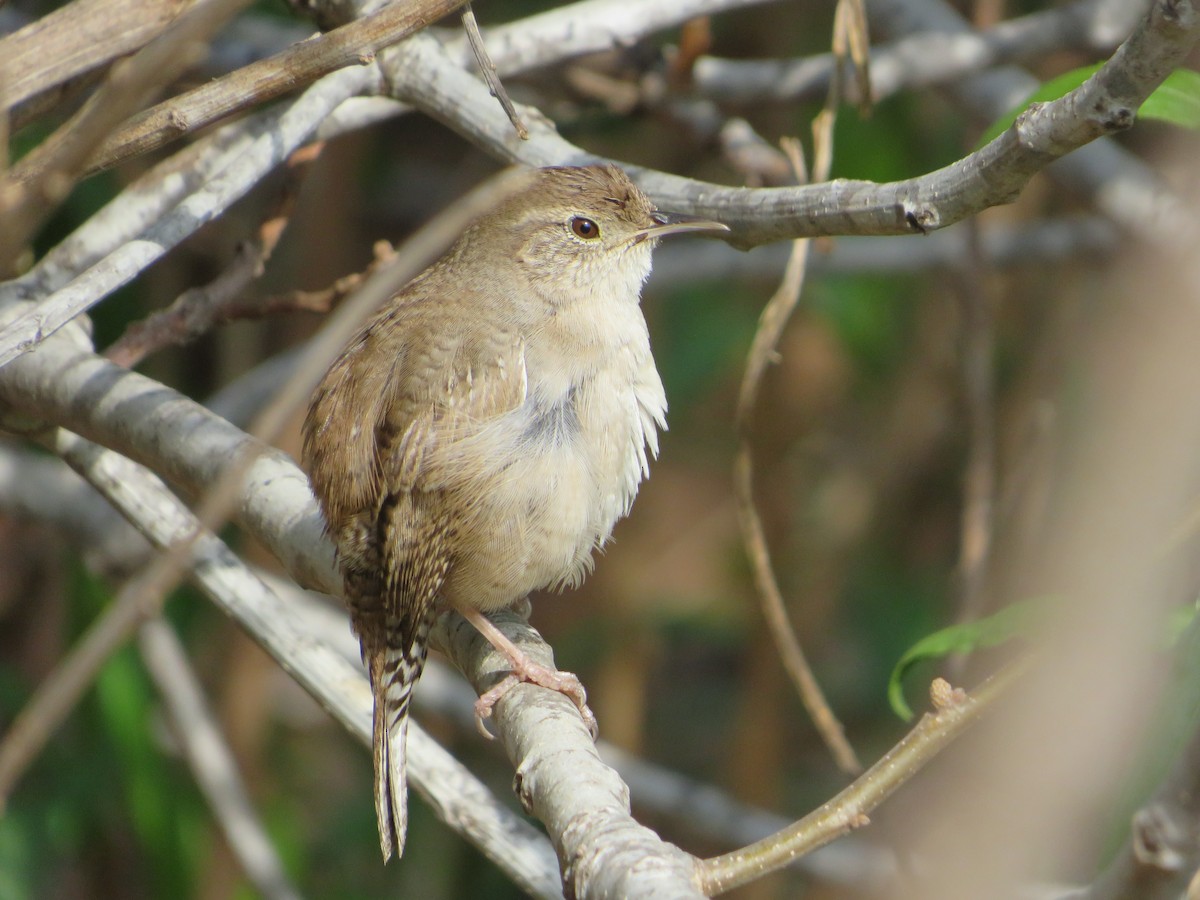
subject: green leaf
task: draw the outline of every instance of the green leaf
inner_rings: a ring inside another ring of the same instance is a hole
[[[1200,73],[1182,69],[1172,72],[1146,100],[1138,111],[1138,118],[1161,121],[1200,131]],[[1020,104],[994,122],[979,141],[977,147],[982,147],[1003,133],[1030,104],[1056,100],[1078,87],[1099,70],[1103,64],[1095,64],[1066,72],[1043,84]]]
[[[1183,69],[1172,72],[1162,84],[1147,99],[1138,112],[1140,118],[1157,120],[1194,130],[1200,130],[1200,73]]]
[[[939,659],[955,653],[968,653],[976,649],[994,646],[1005,642],[1025,632],[1029,623],[1034,601],[1030,600],[1012,605],[987,618],[971,623],[951,626],[924,637],[906,651],[895,666],[889,680],[888,689],[889,703],[898,716],[907,721],[913,719],[913,713],[903,697],[902,677],[915,663],[929,659]]]
[[[1044,83],[1018,105],[992,123],[978,143],[977,147],[981,147],[992,141],[1010,127],[1021,113],[1034,103],[1047,102],[1060,98],[1081,85],[1103,65],[1099,63],[1068,71]]]

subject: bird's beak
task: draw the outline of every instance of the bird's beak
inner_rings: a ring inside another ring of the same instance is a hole
[[[652,217],[656,224],[651,227],[640,230],[634,234],[633,239],[639,241],[651,238],[657,238],[674,233],[711,231],[730,231],[729,227],[722,223],[682,214],[655,212]]]

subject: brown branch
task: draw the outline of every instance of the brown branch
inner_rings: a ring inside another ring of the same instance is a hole
[[[89,159],[87,174],[94,174],[129,158],[155,149],[232,115],[300,89],[331,72],[348,66],[372,64],[378,51],[400,41],[460,7],[466,0],[418,0],[390,4],[372,15],[340,27],[162,103],[129,121],[100,146]]]
[[[775,835],[734,852],[703,861],[700,865],[702,885],[708,896],[718,895],[758,878],[765,872],[775,870],[855,829],[870,824],[867,814],[932,761],[1008,689],[1024,670],[1024,664],[1014,664],[991,678],[971,696],[938,678],[930,685],[934,711],[925,715],[913,730],[848,787],[807,816]]]
[[[65,198],[97,144],[121,122],[192,65],[204,51],[207,42],[225,22],[247,4],[250,0],[205,0],[176,20],[161,36],[132,57],[113,66],[105,82],[77,114],[16,165],[0,185],[0,217],[6,225],[0,232],[0,270],[6,269],[23,245]]]
[[[11,109],[38,95],[135,51],[153,39],[187,8],[194,4],[194,0],[76,0],[0,39],[0,83],[3,87],[3,108]]]
[[[120,338],[105,350],[104,356],[119,365],[130,369],[155,352],[169,346],[183,346],[203,336],[218,322],[231,319],[230,308],[252,282],[262,274],[266,256],[261,242],[250,240],[239,244],[229,265],[211,282],[185,291],[165,309],[153,313],[144,319],[130,324]]]
[[[122,588],[114,604],[93,623],[83,638],[41,684],[0,741],[0,807],[54,729],[64,720],[106,659],[130,637],[137,626],[160,608],[162,599],[185,576],[192,548],[228,520],[241,500],[242,484],[254,463],[271,452],[269,445],[310,395],[322,373],[364,317],[441,253],[475,216],[496,203],[519,182],[508,171],[484,183],[413,235],[399,254],[356,294],[352,302],[344,305],[308,347],[299,367],[256,419],[249,437],[223,462],[218,473],[205,486],[191,527]],[[69,455],[78,447],[76,435],[58,428],[50,435],[55,447],[74,468],[78,462]],[[92,447],[84,461],[86,469],[100,448]]]
[[[961,514],[958,576],[960,592],[958,622],[969,622],[978,619],[985,611],[988,568],[991,555],[996,483],[994,359],[994,324],[990,298],[983,280],[986,264],[980,241],[979,221],[968,222],[969,260],[959,279],[962,317],[961,369],[968,429],[967,457],[963,479],[963,502]],[[952,671],[960,672],[966,657],[956,656],[951,659]]]
[[[344,276],[325,289],[313,291],[298,290],[264,297],[248,296],[244,289],[254,277],[259,275],[265,258],[259,243],[247,242],[239,246],[237,256],[229,268],[208,285],[186,291],[169,307],[133,324],[122,337],[105,351],[104,356],[119,365],[130,368],[152,353],[164,348],[189,343],[213,328],[233,321],[262,319],[295,312],[328,313],[361,287],[374,273],[391,261],[396,253],[387,241],[379,241],[374,246],[375,258],[365,270]]]
[[[799,300],[806,269],[809,241],[801,239],[795,242],[783,281],[764,309],[751,348],[739,395],[736,416],[741,437],[734,465],[734,487],[744,543],[762,605],[764,617],[783,664],[821,736],[842,770],[853,773],[861,771],[861,764],[845,737],[842,727],[829,706],[791,626],[775,575],[762,523],[757,511],[754,496],[752,451],[749,440],[749,426],[762,378],[768,364],[773,359],[782,330]],[[794,152],[798,155],[798,144],[793,144]]]
[[[852,774],[861,771],[861,764],[846,738],[841,724],[831,709],[792,629],[775,575],[754,497],[753,460],[749,437],[750,422],[766,367],[776,355],[778,343],[786,324],[799,301],[807,266],[809,240],[795,240],[783,281],[764,309],[751,348],[737,403],[736,420],[741,437],[734,465],[734,488],[744,541],[770,634],[812,720],[840,768]],[[816,161],[813,176],[818,180],[827,180],[832,161],[833,131],[841,88],[841,78],[833,78],[825,107],[813,125]],[[853,34],[866,25],[852,13],[859,0],[840,0],[835,17],[833,48],[838,57],[864,53],[865,34]],[[786,147],[798,180],[807,182],[798,142],[789,142]]]
[[[466,2],[461,14],[462,23],[470,46],[482,75],[491,92],[498,100],[519,136],[522,140],[529,140],[529,133],[499,77],[497,69],[486,48],[470,2]]]

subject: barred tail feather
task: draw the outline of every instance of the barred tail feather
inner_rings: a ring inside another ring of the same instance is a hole
[[[388,732],[385,704],[380,701],[380,695],[376,691],[374,704],[372,737],[375,805],[381,851],[384,863],[388,862],[394,852],[402,853],[406,829],[406,807],[404,802],[405,784],[401,781],[400,815],[398,819],[394,814],[391,799],[391,787],[393,779],[391,772],[391,743]],[[403,775],[404,763],[401,757],[401,779]]]
[[[406,839],[407,811],[406,744],[411,694],[422,673],[427,653],[427,640],[430,622],[426,620],[419,626],[412,645],[402,649],[390,645],[383,655],[380,677],[375,679],[374,754],[376,812],[385,863],[393,851],[402,857]]]

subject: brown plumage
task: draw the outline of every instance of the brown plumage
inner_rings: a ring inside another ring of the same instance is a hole
[[[337,548],[346,600],[376,698],[373,733],[376,810],[384,859],[403,850],[406,827],[405,743],[409,698],[424,664],[428,631],[435,615],[451,606],[486,628],[477,613],[506,607],[534,590],[578,584],[618,518],[627,512],[656,447],[667,406],[638,303],[655,238],[673,231],[723,228],[713,223],[669,223],[618,168],[598,166],[535,170],[524,187],[467,229],[450,251],[372,316],[331,367],[315,394],[304,425],[303,460]],[[547,673],[516,654],[513,667],[522,677],[572,692],[582,707],[582,691],[563,686],[568,673]]]

